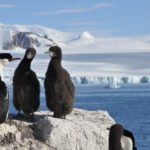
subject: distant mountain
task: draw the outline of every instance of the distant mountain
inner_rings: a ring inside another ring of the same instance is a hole
[[[46,38],[48,37],[43,37],[37,34],[30,32],[17,32],[10,38],[11,39],[4,43],[3,45],[3,49],[7,50],[10,49],[14,49],[15,47],[19,47],[25,49],[29,47],[39,47],[43,46],[44,47],[49,46],[53,43],[55,42],[51,39]]]
[[[72,33],[68,33],[62,32],[52,29],[48,28],[38,25],[10,25],[0,24],[0,45],[1,49],[5,49],[6,50],[10,49],[14,49],[18,47],[21,48],[25,49],[32,46],[37,47],[46,47],[52,44],[53,43],[65,44],[65,42],[72,41],[72,40],[77,38],[79,36],[77,35]]]
[[[80,34],[80,39],[87,39],[94,40],[94,36],[92,36],[89,32],[85,31],[84,32]]]
[[[67,42],[69,45],[76,46],[86,45],[94,43],[95,39],[96,38],[87,31],[85,31],[83,32],[77,36],[78,37],[71,40],[68,42]]]

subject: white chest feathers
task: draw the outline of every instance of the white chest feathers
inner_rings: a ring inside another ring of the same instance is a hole
[[[3,66],[4,65],[0,64],[0,75],[2,82],[3,80]]]
[[[121,143],[123,150],[133,150],[133,143],[131,139],[132,138],[130,138],[126,136],[122,136],[121,141]]]
[[[5,65],[9,63],[8,59],[0,59],[0,75],[3,82],[4,77],[3,79],[3,68]]]
[[[0,59],[0,64],[3,66],[7,65],[8,63],[9,65],[9,60],[7,59]]]

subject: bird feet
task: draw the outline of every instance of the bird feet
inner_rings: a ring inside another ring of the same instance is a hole
[[[62,115],[54,113],[53,117],[55,118],[66,119],[66,116],[64,115]]]

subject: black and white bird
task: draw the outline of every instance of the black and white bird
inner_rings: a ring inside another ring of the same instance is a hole
[[[31,69],[31,63],[36,54],[36,50],[33,48],[28,48],[25,53],[24,58],[23,58],[18,66],[15,71],[13,79],[13,102],[14,106],[18,111],[18,117],[20,114],[22,110],[25,115],[25,117],[28,117],[30,115],[34,116],[33,115],[33,113],[37,110],[38,110],[40,103],[40,84],[36,75]]]
[[[3,74],[3,70],[4,66],[15,60],[19,60],[20,58],[13,57],[10,53],[0,53],[0,72],[1,80],[4,80]]]
[[[4,121],[7,119],[9,107],[9,98],[7,88],[5,84],[6,83],[2,81],[0,76],[0,123],[6,122]]]
[[[123,129],[123,126],[119,124],[115,124],[111,126],[109,136],[109,150],[137,150],[136,146],[135,145],[135,140],[133,134],[129,131],[125,129]]]
[[[12,57],[12,55],[8,53],[0,53],[0,123],[6,122],[4,121],[7,119],[9,107],[9,96],[7,88],[5,82],[3,80],[3,67],[10,62],[14,60],[17,60],[21,58],[16,58]]]
[[[59,118],[63,118],[72,111],[74,102],[74,95],[75,89],[70,77],[69,73],[63,68],[61,63],[62,57],[62,52],[60,47],[56,46],[53,46],[45,53],[51,55],[51,59],[46,73],[46,77],[44,83],[45,87],[46,103],[48,108],[53,112],[54,112],[54,117]]]

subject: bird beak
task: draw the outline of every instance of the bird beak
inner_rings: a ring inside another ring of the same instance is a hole
[[[110,128],[108,128],[106,129],[110,131]]]
[[[16,57],[13,58],[9,61],[19,60],[22,58],[14,58]]]
[[[52,58],[54,56],[54,52],[50,51],[48,51],[44,53],[47,54],[51,56]]]
[[[49,54],[49,51],[46,51],[45,54]]]

